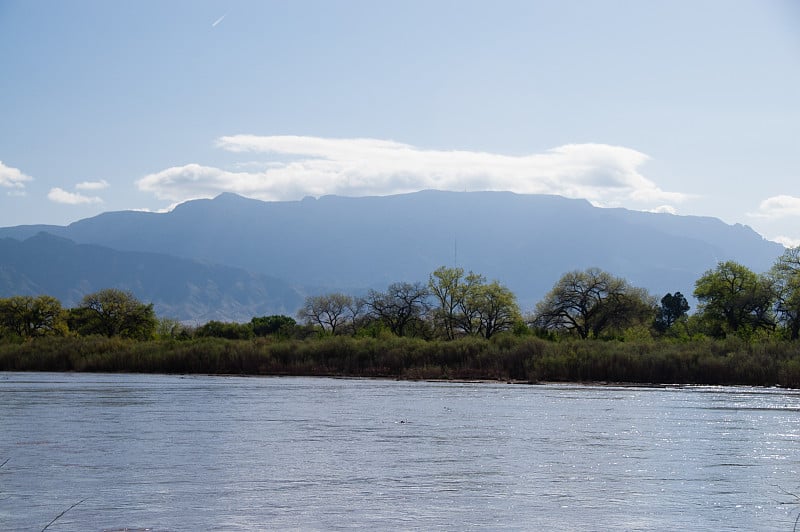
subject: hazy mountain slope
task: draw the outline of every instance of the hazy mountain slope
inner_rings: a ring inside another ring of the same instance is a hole
[[[737,260],[757,271],[765,271],[782,252],[781,246],[763,239],[748,227],[727,225],[717,219],[595,208],[585,201],[552,196],[489,192],[468,193],[427,191],[384,197],[345,198],[332,196],[293,202],[262,202],[226,193],[214,199],[185,202],[170,213],[113,212],[77,222],[63,229],[63,235],[79,242],[100,244],[119,249],[158,252],[224,264],[271,275],[291,282],[347,290],[373,286],[382,287],[391,282],[424,280],[438,266],[456,264],[502,281],[517,293],[524,308],[531,308],[564,272],[596,265],[658,294],[678,290],[690,295],[696,279],[720,260]]]
[[[24,225],[2,228],[0,228],[0,238],[12,238],[18,240],[25,240],[43,232],[58,236],[66,234],[68,228],[64,226],[48,225],[39,224],[37,225]]]
[[[282,313],[292,314],[302,301],[299,293],[281,281],[235,268],[202,263],[198,261],[145,252],[123,252],[95,245],[79,244],[44,232],[23,241],[8,238],[0,240],[0,297],[21,294],[48,294],[59,298],[65,306],[73,306],[79,303],[83,295],[103,288],[112,287],[130,290],[144,302],[153,302],[157,315],[188,321],[204,322],[212,319],[245,321],[254,316]]]

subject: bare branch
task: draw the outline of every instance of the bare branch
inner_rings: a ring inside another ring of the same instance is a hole
[[[75,503],[55,517],[54,519],[43,528],[41,532],[43,532],[69,511],[85,501],[88,499],[83,499]]]

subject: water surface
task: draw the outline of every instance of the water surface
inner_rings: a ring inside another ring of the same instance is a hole
[[[0,470],[0,530],[40,530],[62,511],[83,500],[49,527],[48,531],[141,528],[156,530],[351,529],[532,530],[791,530],[799,509],[789,492],[800,493],[800,392],[773,389],[702,387],[641,388],[564,385],[535,386],[483,383],[442,383],[331,379],[21,373],[0,373],[0,463],[7,462]]]

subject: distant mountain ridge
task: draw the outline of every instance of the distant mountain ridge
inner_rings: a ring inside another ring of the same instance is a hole
[[[303,300],[300,293],[282,281],[231,267],[206,264],[194,260],[153,253],[119,251],[91,244],[77,244],[69,240],[46,233],[40,233],[23,241],[8,238],[0,239],[0,296],[48,294],[57,297],[67,308],[79,304],[83,295],[108,287],[119,288],[132,291],[143,301],[153,303],[157,316],[204,324],[208,320],[245,321],[254,316],[294,312]]]
[[[0,237],[25,238],[42,230],[85,244],[95,244],[122,251],[150,252],[220,264],[281,279],[292,285],[318,286],[326,290],[357,291],[372,287],[381,288],[394,281],[424,281],[438,266],[455,264],[503,282],[517,294],[524,309],[531,309],[566,271],[596,266],[659,295],[677,290],[690,295],[696,279],[721,260],[735,260],[758,272],[767,270],[784,249],[779,244],[767,241],[746,225],[729,225],[712,218],[596,208],[586,201],[546,195],[523,195],[506,192],[456,192],[426,191],[401,195],[356,198],[332,196],[284,202],[265,202],[225,193],[213,199],[189,201],[164,214],[127,211],[106,213],[65,226],[23,226],[0,229]]]

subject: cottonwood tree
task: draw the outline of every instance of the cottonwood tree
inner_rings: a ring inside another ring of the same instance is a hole
[[[710,335],[723,337],[731,333],[748,335],[758,330],[774,330],[776,325],[773,307],[775,296],[771,279],[766,276],[760,276],[742,265],[733,261],[719,262],[715,269],[707,271],[695,284],[694,296],[699,300],[698,312]]]
[[[78,331],[83,334],[101,334],[109,337],[120,336],[138,339],[149,339],[155,333],[157,322],[152,304],[145,304],[141,302],[130,292],[112,288],[85,295],[80,305],[72,314],[72,319]]]
[[[396,336],[404,336],[420,330],[430,306],[428,300],[430,294],[427,287],[421,283],[413,283],[402,282],[390,284],[385,292],[370,290],[364,300],[365,305],[373,317],[383,322]]]
[[[22,338],[30,338],[47,335],[60,335],[65,333],[67,328],[62,307],[59,300],[50,296],[42,295],[40,296],[15,296],[8,298],[0,299],[0,328],[4,328]]]
[[[365,315],[366,303],[364,299],[360,297],[352,297],[350,302],[346,308],[348,320],[347,324],[350,328],[353,335],[357,334],[366,317]]]
[[[458,301],[456,317],[456,326],[463,334],[470,335],[476,335],[481,334],[483,324],[482,315],[486,312],[481,308],[485,301],[480,292],[486,283],[486,279],[483,275],[472,272],[464,276]]]
[[[433,298],[438,305],[433,310],[432,315],[436,327],[443,332],[447,339],[453,339],[458,334],[475,334],[489,338],[498,332],[509,329],[521,318],[515,295],[507,288],[496,281],[487,284],[484,276],[471,272],[466,274],[462,268],[440,267],[430,275],[428,285]]]
[[[494,334],[511,329],[522,317],[516,301],[516,297],[512,291],[498,282],[493,282],[476,286],[467,297],[469,306],[475,309],[478,323],[478,333],[487,339],[491,338]]]
[[[341,293],[332,293],[307,297],[303,306],[298,313],[298,318],[310,325],[318,326],[334,335],[340,333],[344,328],[349,327],[355,332],[358,320],[364,307],[363,300]]]
[[[797,340],[800,336],[800,247],[795,247],[786,250],[782,256],[778,259],[770,272],[776,303],[775,307],[779,321],[786,329],[787,334],[791,340]]]
[[[453,339],[458,334],[477,334],[481,326],[478,304],[481,302],[477,295],[478,288],[484,285],[486,281],[482,275],[471,272],[465,274],[464,269],[456,267],[452,268],[440,267],[430,275],[428,285],[431,294],[438,305],[433,309],[432,316],[436,327],[444,331],[446,339]]]
[[[450,268],[443,266],[434,271],[429,277],[428,286],[431,294],[438,304],[433,313],[434,325],[444,332],[445,337],[449,340],[454,339],[458,322],[458,316],[460,308],[463,303],[464,291],[464,269],[459,267]]]
[[[580,338],[599,337],[602,332],[615,329],[620,330],[650,319],[654,310],[654,300],[645,290],[631,286],[625,281],[597,268],[590,268],[584,271],[573,271],[563,275],[553,288],[537,306],[534,317],[534,325],[545,329],[571,331],[577,334]]]

